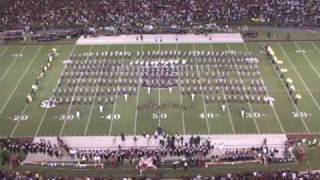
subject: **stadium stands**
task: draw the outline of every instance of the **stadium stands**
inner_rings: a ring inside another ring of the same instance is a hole
[[[198,29],[210,30],[210,23],[214,22],[241,23],[249,21],[254,22],[272,24],[282,26],[319,26],[320,20],[320,2],[307,0],[279,0],[275,1],[263,0],[231,0],[227,1],[217,0],[192,1],[160,0],[151,1],[145,0],[138,1],[122,0],[94,0],[90,1],[82,0],[58,1],[51,0],[43,1],[32,0],[28,1],[20,0],[2,0],[0,23],[7,27],[42,26],[73,26],[86,25],[90,27],[102,27],[118,33],[165,32],[178,33]]]
[[[236,141],[236,136],[226,137],[225,144],[216,142],[215,138],[192,136],[169,135],[160,129],[155,136],[145,135],[145,137],[138,136],[139,141],[147,141],[147,143],[129,147],[122,144],[130,144],[132,137],[128,137],[128,141],[123,134],[121,142],[116,148],[111,146],[116,142],[109,142],[107,138],[100,137],[86,138],[67,137],[62,140],[62,138],[37,138],[32,142],[9,138],[4,141],[3,147],[7,150],[14,153],[21,152],[30,154],[27,157],[22,163],[24,165],[38,165],[52,167],[66,166],[66,162],[71,167],[81,168],[78,163],[80,162],[85,167],[90,166],[96,163],[105,167],[110,167],[109,163],[114,161],[121,164],[125,161],[130,161],[133,166],[135,162],[150,158],[154,165],[159,168],[170,167],[178,168],[183,166],[184,162],[188,162],[190,167],[202,167],[221,166],[221,165],[235,162],[239,164],[250,163],[259,163],[263,164],[278,163],[286,163],[294,161],[290,146],[278,144],[276,146],[277,139],[272,139],[280,135],[275,136],[269,135],[268,138],[249,136],[246,138],[256,142],[250,145],[245,142],[241,145],[228,146],[227,144]],[[92,147],[83,147],[79,146],[80,139],[81,142],[92,141]],[[149,141],[158,142],[158,145],[153,147],[148,145]],[[107,144],[102,148],[95,147],[94,143]],[[93,141],[100,139],[100,142]],[[159,132],[163,132],[160,136]],[[200,159],[203,163],[199,163]]]
[[[248,172],[242,173],[224,174],[212,176],[201,176],[189,177],[185,176],[180,178],[186,180],[190,179],[194,180],[198,180],[205,179],[203,180],[218,179],[231,179],[235,180],[250,179],[266,179],[270,180],[283,179],[319,179],[320,177],[319,172],[304,172],[285,170],[287,171],[282,171],[278,171],[264,172]],[[72,176],[66,176],[68,175],[62,176],[57,175],[55,176],[51,175],[47,175],[43,173],[33,172],[28,171],[23,173],[16,171],[5,171],[7,172],[0,171],[0,178],[3,179],[54,179],[58,180],[67,179],[71,179],[75,178],[80,179],[95,180],[99,180],[112,179],[112,176],[104,176],[100,177],[96,176],[80,176],[76,177]],[[127,176],[122,179],[135,179]]]
[[[260,133],[251,105],[270,105],[282,129],[282,134],[274,134],[279,141],[293,131],[284,129],[276,111],[273,105],[275,98],[269,96],[268,89],[261,76],[266,70],[260,72],[259,66],[265,54],[269,56],[271,62],[280,76],[297,112],[305,127],[309,134],[309,130],[303,119],[312,114],[300,111],[296,105],[303,98],[296,91],[291,79],[287,77],[288,69],[281,65],[284,61],[277,59],[271,45],[253,55],[245,45],[246,52],[236,51],[228,46],[230,42],[244,43],[242,37],[258,37],[256,30],[249,31],[247,24],[289,27],[320,27],[320,0],[64,0],[0,0],[0,42],[19,41],[30,41],[47,42],[81,37],[75,45],[129,44],[139,44],[142,50],[134,52],[126,49],[116,50],[81,52],[72,50],[68,59],[63,61],[65,68],[62,72],[56,87],[52,89],[52,96],[43,102],[41,107],[46,109],[35,136],[20,139],[12,137],[22,119],[18,116],[16,125],[12,130],[11,137],[0,139],[0,179],[72,179],[76,177],[45,175],[48,171],[36,172],[19,172],[11,169],[14,163],[29,168],[37,167],[75,169],[88,168],[107,169],[116,168],[118,164],[126,164],[128,168],[140,170],[142,176],[145,169],[152,170],[159,168],[170,170],[175,169],[201,168],[205,169],[215,166],[251,164],[256,166],[269,164],[297,162],[306,160],[303,145],[316,146],[320,144],[315,137],[310,140],[295,137],[287,138],[278,146],[268,145],[266,136],[257,144],[238,147],[234,142],[245,143],[253,139],[236,134],[230,142],[234,143],[232,148],[225,146],[226,136],[219,134],[222,143],[218,144],[211,136],[208,116],[206,105],[221,105],[222,112],[227,111],[234,134],[243,132],[235,131],[228,104],[237,106],[242,121],[251,118]],[[126,103],[129,98],[138,96],[140,87],[147,89],[152,96],[152,89],[159,89],[159,102],[151,100],[140,104],[137,97],[135,124],[139,113],[148,111],[159,112],[165,109],[181,112],[184,127],[184,111],[194,108],[183,104],[182,96],[189,96],[194,103],[196,95],[202,97],[203,112],[199,116],[207,121],[208,136],[204,138],[201,134],[168,135],[162,127],[160,118],[157,113],[158,125],[154,135],[144,133],[140,136],[136,136],[136,125],[132,136],[120,132],[121,142],[128,146],[121,146],[111,132],[113,120],[121,118],[115,118],[116,101],[118,96],[124,96]],[[81,121],[79,109],[71,110],[72,105],[90,105],[91,109],[84,136],[86,136],[95,103],[99,106],[99,118],[110,121],[109,139],[102,141],[98,138],[93,138],[89,141],[74,137],[65,138],[63,132],[68,119],[75,119],[71,111],[75,111],[76,120]],[[304,172],[281,169],[274,171],[231,173],[210,176],[180,177],[182,179],[320,179],[320,172]],[[59,137],[38,137],[38,131],[44,121],[47,110],[57,106],[61,109],[68,105],[67,114],[60,114],[53,119],[63,122]],[[211,36],[217,32],[228,35],[221,37],[228,47],[223,50],[197,50],[193,45],[193,51],[178,51],[178,42],[195,45],[194,38],[203,43],[219,42],[219,38]],[[50,53],[48,59],[36,78],[30,94],[27,95],[27,103],[30,105],[44,73],[50,69],[54,54]],[[180,88],[180,104],[172,101],[160,103],[160,90],[167,89],[172,94],[172,88]],[[160,44],[176,44],[176,50],[161,50]],[[302,54],[319,78],[319,73],[310,61],[304,49]],[[160,50],[143,50],[143,45],[156,44]],[[101,177],[77,177],[81,179],[114,179],[101,175]],[[23,80],[24,76],[40,52],[40,48],[18,83]],[[17,84],[7,100],[0,114],[4,111],[12,95],[19,85]],[[113,112],[104,116],[105,110],[109,105],[113,105]],[[319,110],[318,99],[314,98],[312,92],[308,92]],[[234,39],[228,39],[234,32],[239,30]],[[251,113],[246,115],[245,104],[249,107]],[[303,51],[296,43],[293,49]],[[318,46],[314,44],[312,48],[320,53]],[[290,59],[279,43],[286,59]],[[301,81],[306,88],[311,83]],[[291,34],[285,31],[288,42]],[[27,114],[27,106],[20,115]],[[214,122],[215,128],[219,128],[218,123]],[[91,145],[81,147],[85,142]],[[95,143],[104,147],[94,147]],[[2,55],[12,53],[4,51]],[[10,164],[10,171],[5,169]]]

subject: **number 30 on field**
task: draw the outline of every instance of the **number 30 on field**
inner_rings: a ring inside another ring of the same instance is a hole
[[[14,115],[13,120],[14,121],[24,121],[28,120],[28,115]]]

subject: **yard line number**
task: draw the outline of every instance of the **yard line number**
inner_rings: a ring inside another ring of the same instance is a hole
[[[219,116],[219,114],[209,113],[202,113],[198,116],[202,119],[207,119],[205,118],[212,119]]]
[[[303,112],[292,112],[293,117],[296,118],[305,118],[312,115],[311,113]]]
[[[245,118],[257,118],[255,119],[260,118],[262,117],[262,116],[260,112],[246,112],[245,114]]]
[[[65,115],[67,114],[61,114],[60,116],[59,114],[58,120],[63,121],[68,120],[72,120],[76,119],[75,116],[76,115],[71,114]]]
[[[15,58],[19,58],[23,57],[23,54],[21,53],[18,53],[11,55]]]
[[[75,115],[73,114],[68,114],[70,115],[61,114],[63,115],[59,115],[58,120],[63,121],[68,120],[72,121],[70,120],[75,120],[77,119]],[[121,114],[106,114],[108,115],[103,115],[99,117],[105,119],[110,120],[119,120],[121,116],[119,115]]]
[[[25,121],[29,119],[29,116],[27,115],[14,115],[13,117],[9,117],[9,119],[12,119],[14,121]]]
[[[165,113],[153,113],[152,118],[153,119],[167,119],[167,114]]]
[[[302,49],[298,49],[297,48],[296,53],[301,54],[307,53],[306,52],[306,50]]]
[[[109,114],[102,116],[99,117],[109,120],[119,120],[121,116],[119,115],[121,114],[115,114],[117,113],[113,114]]]

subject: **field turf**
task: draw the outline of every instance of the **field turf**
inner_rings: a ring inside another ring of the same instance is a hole
[[[302,99],[296,106],[289,96],[284,84],[270,61],[265,54],[262,47],[266,43],[254,42],[239,44],[179,44],[127,45],[82,46],[70,45],[20,45],[0,46],[0,136],[85,136],[108,135],[118,135],[122,133],[133,135],[139,135],[144,131],[152,133],[159,124],[170,133],[191,134],[253,134],[276,133],[320,133],[320,42],[305,42],[275,42],[267,43],[273,47],[278,58],[284,62],[283,67],[288,69],[287,77],[292,79],[298,93],[302,95]],[[137,51],[160,50],[178,50],[182,51],[205,50],[223,51],[227,50],[248,51],[261,60],[259,67],[264,81],[268,89],[268,93],[275,98],[274,108],[268,105],[228,104],[228,111],[222,112],[220,104],[204,104],[201,94],[196,96],[194,103],[190,97],[181,95],[180,87],[175,88],[171,94],[165,89],[154,89],[149,96],[146,89],[140,88],[137,96],[129,96],[128,101],[122,96],[117,96],[114,104],[106,105],[104,117],[99,114],[98,105],[60,105],[53,109],[45,110],[40,107],[40,103],[50,97],[64,68],[62,61],[69,58],[70,53],[112,51],[120,50]],[[48,54],[54,46],[59,54],[53,62],[52,67],[41,82],[36,95],[32,103],[26,105],[25,100],[37,75],[48,58]],[[136,107],[152,100],[160,104],[171,101],[188,106],[193,103],[193,108],[187,111],[166,109],[160,112],[154,112],[150,111],[142,112],[137,111]],[[77,108],[81,113],[81,119],[61,120],[61,116],[74,113]],[[240,112],[241,107],[245,109],[247,113],[246,118],[241,119]]]

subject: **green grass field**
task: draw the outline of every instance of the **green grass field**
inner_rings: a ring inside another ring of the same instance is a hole
[[[127,45],[93,46],[57,45],[22,45],[0,46],[0,136],[55,136],[59,135],[74,136],[118,135],[122,133],[133,135],[140,134],[144,131],[152,133],[159,124],[170,133],[177,132],[181,134],[252,134],[275,133],[320,133],[320,42],[274,42],[270,43],[279,59],[283,60],[285,68],[289,70],[287,76],[292,79],[298,92],[304,98],[295,106],[275,69],[265,54],[262,47],[265,43],[253,42],[243,44],[196,44],[160,45],[160,50],[178,50],[182,51],[205,50],[223,51],[227,50],[248,51],[260,59],[260,70],[270,95],[276,98],[274,108],[268,105],[229,104],[228,111],[222,112],[220,104],[204,104],[201,95],[196,95],[192,110],[182,111],[165,110],[160,112],[140,112],[136,110],[136,106],[151,100],[161,103],[171,101],[189,106],[192,102],[190,97],[181,95],[180,88],[175,88],[171,95],[168,90],[155,90],[149,96],[146,89],[141,88],[137,96],[129,96],[127,103],[123,96],[117,96],[115,104],[105,105],[105,116],[118,114],[120,119],[114,120],[100,117],[97,104],[90,105],[60,105],[53,109],[45,110],[40,107],[41,101],[48,99],[56,85],[64,66],[62,61],[68,58],[71,53],[111,51],[119,50],[136,51],[159,50],[159,45]],[[36,76],[47,59],[47,55],[54,46],[59,54],[41,83],[33,102],[27,105],[25,99],[31,88]],[[81,111],[81,119],[61,121],[59,117],[77,109]],[[240,114],[241,107],[251,114],[246,118],[241,119]],[[153,119],[154,113],[166,114],[161,118]],[[210,114],[207,119],[200,117],[202,113]],[[21,53],[23,57],[14,56]]]

